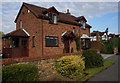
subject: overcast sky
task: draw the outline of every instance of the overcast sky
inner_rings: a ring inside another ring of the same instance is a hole
[[[89,24],[92,26],[91,31],[92,32],[93,30],[106,31],[104,30],[108,27],[109,28],[109,32],[116,33],[118,32],[118,3],[116,2],[28,2],[28,3],[43,7],[48,8],[52,6],[56,7],[57,10],[61,12],[66,12],[66,9],[70,9],[70,13],[73,15],[78,17],[79,16],[85,16],[88,21],[88,25]],[[11,0],[7,0],[8,2],[4,2],[0,3],[1,7],[0,8],[3,10],[0,13],[1,16],[2,14],[2,24],[1,23],[0,25],[2,25],[2,30],[3,32],[7,33],[13,30],[15,30],[16,27],[14,21],[18,13],[21,6],[22,6],[22,2],[9,2]],[[15,0],[17,1],[19,0]]]

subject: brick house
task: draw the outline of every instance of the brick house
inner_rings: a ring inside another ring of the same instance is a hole
[[[106,32],[94,31],[91,33],[91,37],[92,41],[98,41],[103,40],[107,41],[108,39],[108,34],[107,36]]]
[[[43,56],[50,55],[61,54],[63,53],[63,49],[66,49],[67,54],[68,53],[72,50],[70,49],[74,49],[74,52],[77,52],[76,47],[76,43],[74,40],[75,38],[80,37],[82,36],[83,46],[88,46],[87,42],[90,42],[90,38],[89,40],[90,34],[90,30],[91,26],[87,24],[87,21],[84,16],[76,17],[70,14],[69,10],[68,9],[66,13],[59,12],[55,7],[45,8],[41,7],[26,3],[23,3],[21,8],[15,20],[16,26],[16,30],[13,31],[7,34],[3,37],[3,53],[5,57],[21,57],[30,56],[28,57],[37,56]],[[87,38],[83,36],[86,35],[87,37]],[[90,45],[89,47],[86,48],[90,48]]]

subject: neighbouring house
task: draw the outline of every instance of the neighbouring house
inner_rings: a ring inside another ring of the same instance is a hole
[[[120,38],[120,34],[113,34],[111,33],[108,35],[109,39],[114,38]]]
[[[106,32],[94,31],[91,33],[91,41],[95,41],[106,40],[104,41],[108,40],[108,34],[107,36]]]
[[[74,52],[77,52],[76,47],[76,43],[74,40],[75,38],[80,37],[81,37],[83,43],[82,45],[87,48],[90,48],[90,29],[91,27],[88,23],[87,25],[87,21],[84,16],[76,17],[71,14],[68,8],[66,13],[59,12],[55,7],[45,8],[41,7],[26,3],[23,3],[21,8],[15,20],[16,26],[16,30],[13,31],[7,34],[3,37],[3,53],[4,57],[31,57],[42,56],[51,55],[62,54],[64,49],[66,50],[66,54],[67,53],[71,52],[71,49],[74,49]]]

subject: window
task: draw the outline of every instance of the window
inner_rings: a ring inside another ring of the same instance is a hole
[[[13,38],[12,41],[13,39],[12,46],[12,47],[16,48],[19,47],[19,38]]]
[[[28,13],[30,13],[30,10],[28,10]]]
[[[83,25],[85,22],[83,21],[78,22]]]
[[[35,47],[35,36],[33,36],[32,39],[32,47]]]
[[[75,27],[73,27],[73,33],[75,33]]]
[[[84,29],[85,29],[86,22],[82,21],[78,22],[82,25],[81,28]]]
[[[22,44],[23,48],[27,48],[27,40],[22,40]]]
[[[20,20],[20,28],[22,28],[22,20]]]
[[[50,13],[50,23],[52,23],[56,24],[57,22],[57,15],[55,14]]]
[[[46,42],[46,46],[49,47],[57,47],[58,45],[58,37],[45,37]]]
[[[47,16],[48,16],[48,13],[44,14]]]
[[[86,29],[85,24],[87,23],[84,23],[81,27],[82,29]]]

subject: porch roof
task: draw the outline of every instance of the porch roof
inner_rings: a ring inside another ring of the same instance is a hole
[[[60,36],[67,38],[75,38],[75,34],[71,31],[67,31],[65,32]]]
[[[3,38],[6,37],[29,37],[30,36],[28,32],[24,29],[19,29],[15,30],[11,32],[4,35]]]
[[[92,37],[90,37],[86,34],[82,34],[81,38],[84,39],[90,39]]]

